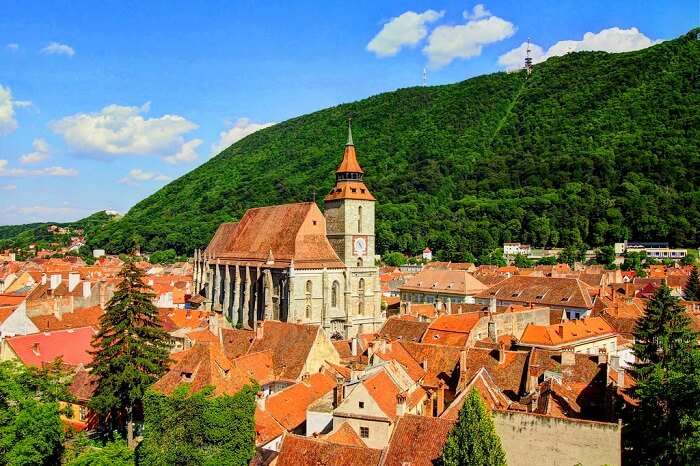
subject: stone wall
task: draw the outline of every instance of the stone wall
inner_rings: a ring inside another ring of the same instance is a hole
[[[583,466],[599,466],[603,465],[616,466],[621,465],[621,428],[620,424],[573,420],[517,412],[493,411],[494,425],[504,448],[509,466],[550,465],[573,466],[579,463]]]

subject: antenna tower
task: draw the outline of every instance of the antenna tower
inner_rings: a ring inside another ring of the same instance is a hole
[[[425,67],[423,68],[422,77],[422,85],[423,87],[427,86],[427,68]]]
[[[531,43],[530,38],[528,38],[527,43],[526,55],[525,60],[525,68],[528,76],[531,74],[532,70],[532,57],[530,56],[531,50]]]

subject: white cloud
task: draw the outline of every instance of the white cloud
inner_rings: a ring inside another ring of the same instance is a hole
[[[0,177],[16,177],[39,176],[44,176],[67,177],[77,176],[79,172],[75,169],[58,166],[54,166],[36,169],[12,168],[8,168],[8,161],[0,158]]]
[[[16,190],[17,186],[14,184],[0,184],[0,190],[7,191]]]
[[[25,206],[10,205],[6,207],[4,206],[0,208],[0,224],[10,224],[27,223],[33,221],[62,221],[73,220],[92,212],[88,209],[69,206],[65,204],[61,206],[33,205]]]
[[[274,122],[260,123],[251,122],[249,118],[239,118],[230,129],[220,132],[218,143],[212,145],[212,153],[215,155],[224,150],[236,142],[253,133],[261,129],[269,127],[275,124]]]
[[[197,148],[204,142],[200,139],[194,139],[184,143],[181,147],[179,151],[173,155],[164,157],[164,161],[171,164],[189,163],[195,161],[198,157]]]
[[[483,46],[506,39],[514,34],[516,29],[513,23],[496,16],[489,16],[476,19],[469,19],[466,24],[451,26],[439,26],[433,30],[423,51],[429,57],[429,66],[433,68],[439,68],[447,65],[457,58],[465,59],[480,55],[482,51]],[[473,14],[468,16],[489,14],[488,10],[475,8]]]
[[[50,126],[55,133],[62,135],[66,142],[73,150],[83,153],[94,153],[112,156],[129,155],[158,155],[163,157],[182,152],[185,141],[183,135],[197,128],[196,124],[180,116],[167,114],[156,118],[145,118],[141,115],[150,111],[150,102],[140,107],[130,106],[110,105],[95,113],[81,113],[65,117]],[[197,145],[189,141],[187,150],[193,150]]]
[[[491,12],[482,4],[478,4],[473,7],[472,12],[466,11],[463,12],[463,17],[468,20],[475,20],[490,16],[491,16]]]
[[[6,45],[6,47],[7,49],[13,52],[17,51],[19,48],[19,44],[15,43],[10,43]]]
[[[72,47],[68,45],[55,42],[51,42],[44,48],[40,51],[44,54],[55,55],[65,55],[71,57],[75,56],[75,51]]]
[[[119,183],[124,184],[133,184],[150,181],[166,181],[171,178],[163,174],[152,172],[148,172],[141,169],[133,169],[129,171],[127,176],[119,180]]]
[[[20,158],[20,162],[23,164],[31,164],[40,162],[45,160],[49,157],[49,153],[50,149],[46,141],[40,138],[36,138],[32,144],[34,151],[23,155]]]
[[[15,100],[14,102],[13,100],[13,106],[16,108],[29,108],[33,106],[33,103],[30,101],[19,101]]]
[[[427,34],[426,24],[436,21],[444,15],[444,12],[439,12],[432,10],[427,10],[421,14],[411,11],[405,12],[399,16],[393,18],[385,23],[381,31],[367,44],[366,49],[380,57],[387,57],[396,55],[403,46],[414,46],[424,38]]]
[[[533,53],[531,53],[534,63],[539,63],[553,56],[560,56],[570,52],[585,51],[603,51],[615,53],[639,50],[661,42],[661,40],[653,40],[642,33],[636,28],[622,29],[618,27],[612,27],[596,33],[586,32],[581,40],[562,40],[549,47],[545,53],[540,46],[532,44]],[[499,56],[499,64],[509,69],[516,69],[522,66],[525,55],[526,44],[522,43],[519,47]],[[537,55],[533,54],[537,49]]]
[[[11,133],[17,128],[17,122],[14,117],[14,105],[12,99],[12,93],[9,87],[4,87],[0,84],[0,135]]]

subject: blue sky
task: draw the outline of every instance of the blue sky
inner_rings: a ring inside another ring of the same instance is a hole
[[[680,35],[700,23],[698,1],[520,1],[516,2],[416,1],[228,1],[224,2],[144,1],[137,2],[3,1],[0,19],[0,224],[73,220],[105,208],[124,212],[148,194],[207,160],[220,147],[266,125],[337,104],[420,83],[423,68],[427,66],[429,84],[449,83],[515,66],[522,62],[522,44],[531,36],[535,61],[574,50],[601,49],[611,51],[635,50]]]

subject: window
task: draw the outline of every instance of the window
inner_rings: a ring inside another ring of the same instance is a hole
[[[310,305],[306,305],[305,310],[305,315],[308,320],[311,316],[311,307]]]
[[[360,427],[360,437],[363,438],[369,438],[369,427]]]
[[[359,401],[358,405],[360,409],[364,409],[364,405],[365,405],[363,401]]]
[[[358,209],[358,221],[357,230],[360,234],[362,231],[362,206],[359,206]]]
[[[364,279],[360,278],[358,285],[358,293],[359,297],[358,304],[358,313],[359,315],[363,315],[365,310],[365,283]]]
[[[305,293],[308,299],[311,295],[312,291],[312,282],[313,281],[309,280],[306,282],[305,289]]]
[[[331,295],[331,306],[333,307],[337,307],[338,305],[339,287],[339,283],[338,281],[334,281],[332,286]]]

